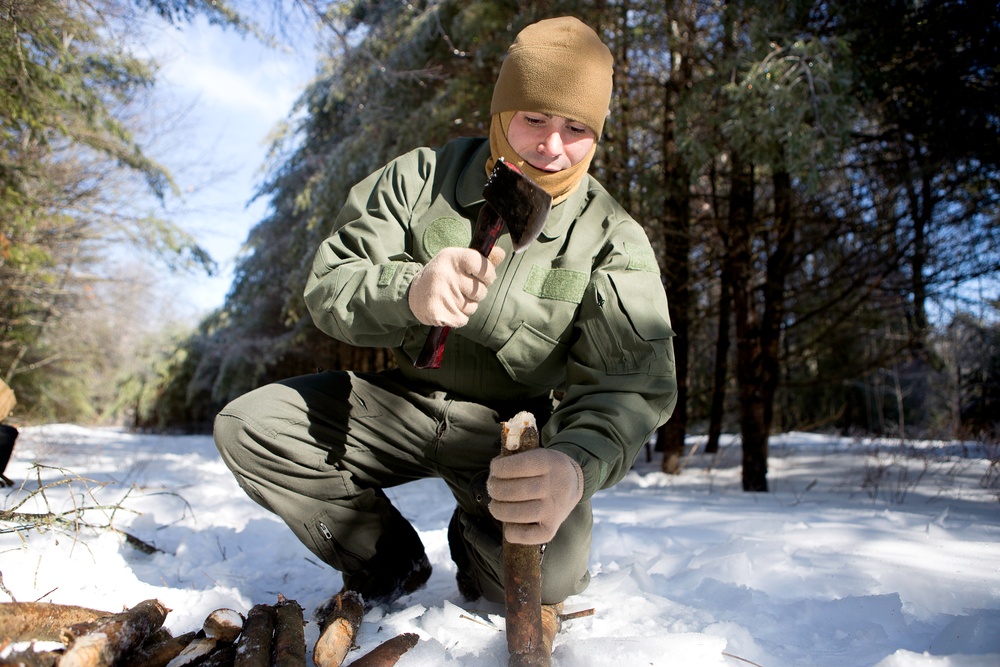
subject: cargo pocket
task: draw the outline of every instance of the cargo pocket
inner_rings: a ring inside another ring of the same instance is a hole
[[[617,375],[643,372],[655,375],[669,376],[673,374],[672,340],[674,333],[670,327],[666,296],[657,276],[648,272],[635,271],[610,274],[595,283],[593,297],[597,310],[596,316],[588,319],[585,326],[602,360],[607,373]]]
[[[320,511],[313,515],[305,525],[309,538],[307,545],[321,560],[340,571],[356,572],[363,568],[364,564],[373,556],[374,552],[365,558],[349,550],[345,549],[335,537],[333,531],[335,524],[331,516],[325,511]]]

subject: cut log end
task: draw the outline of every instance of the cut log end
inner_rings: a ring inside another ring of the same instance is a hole
[[[364,615],[364,605],[361,596],[351,590],[336,596],[320,620],[320,635],[314,647],[313,659],[316,667],[340,667],[352,647]]]
[[[217,609],[210,614],[206,619],[203,625],[203,629],[207,637],[226,642],[233,642],[241,633],[243,629],[244,620],[243,616],[234,610],[230,609]]]
[[[502,454],[507,455],[539,447],[539,439],[536,420],[533,414],[527,411],[523,411],[518,413],[512,418],[502,424],[501,440],[502,444]]]

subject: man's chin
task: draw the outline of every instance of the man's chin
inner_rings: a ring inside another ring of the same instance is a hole
[[[528,164],[529,164],[536,169],[548,173],[556,173],[562,170],[562,169],[551,164],[542,166],[536,164],[529,161]]]

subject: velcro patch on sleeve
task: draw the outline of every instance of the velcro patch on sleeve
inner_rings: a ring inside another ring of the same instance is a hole
[[[629,258],[627,270],[659,273],[659,268],[655,254],[650,246],[646,245],[631,243],[625,243],[624,246],[625,251]]]
[[[399,264],[396,262],[392,262],[387,264],[383,264],[380,269],[377,285],[380,287],[388,287],[391,283],[393,277]]]

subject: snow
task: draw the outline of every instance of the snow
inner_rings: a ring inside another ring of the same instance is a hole
[[[595,524],[589,589],[566,602],[566,613],[594,608],[595,614],[567,622],[554,643],[553,666],[619,665],[813,667],[995,667],[1000,664],[1000,516],[997,451],[976,443],[875,441],[793,433],[772,438],[768,494],[741,492],[739,441],[724,440],[720,455],[702,454],[703,439],[691,437],[683,474],[668,477],[643,455],[621,484],[594,497]],[[121,529],[162,550],[149,555],[125,543],[121,534],[105,530],[0,532],[0,570],[8,599],[74,604],[114,611],[156,597],[170,609],[166,626],[176,634],[199,629],[212,611],[229,608],[245,615],[255,603],[276,603],[279,594],[300,603],[306,616],[342,586],[340,576],[315,558],[280,521],[246,497],[220,459],[209,436],[156,436],[64,425],[24,428],[6,474],[20,484],[0,493],[2,510],[45,511],[37,485],[69,481],[44,491],[50,512],[97,504],[122,509],[86,512],[88,522]],[[435,570],[426,588],[367,614],[347,663],[400,632],[415,632],[421,639],[398,663],[402,667],[457,665],[477,667],[508,664],[502,607],[481,601],[467,604],[457,591],[445,533],[454,504],[442,482],[425,480],[388,491],[398,508],[416,525]],[[304,629],[310,654],[318,629],[311,620]]]

